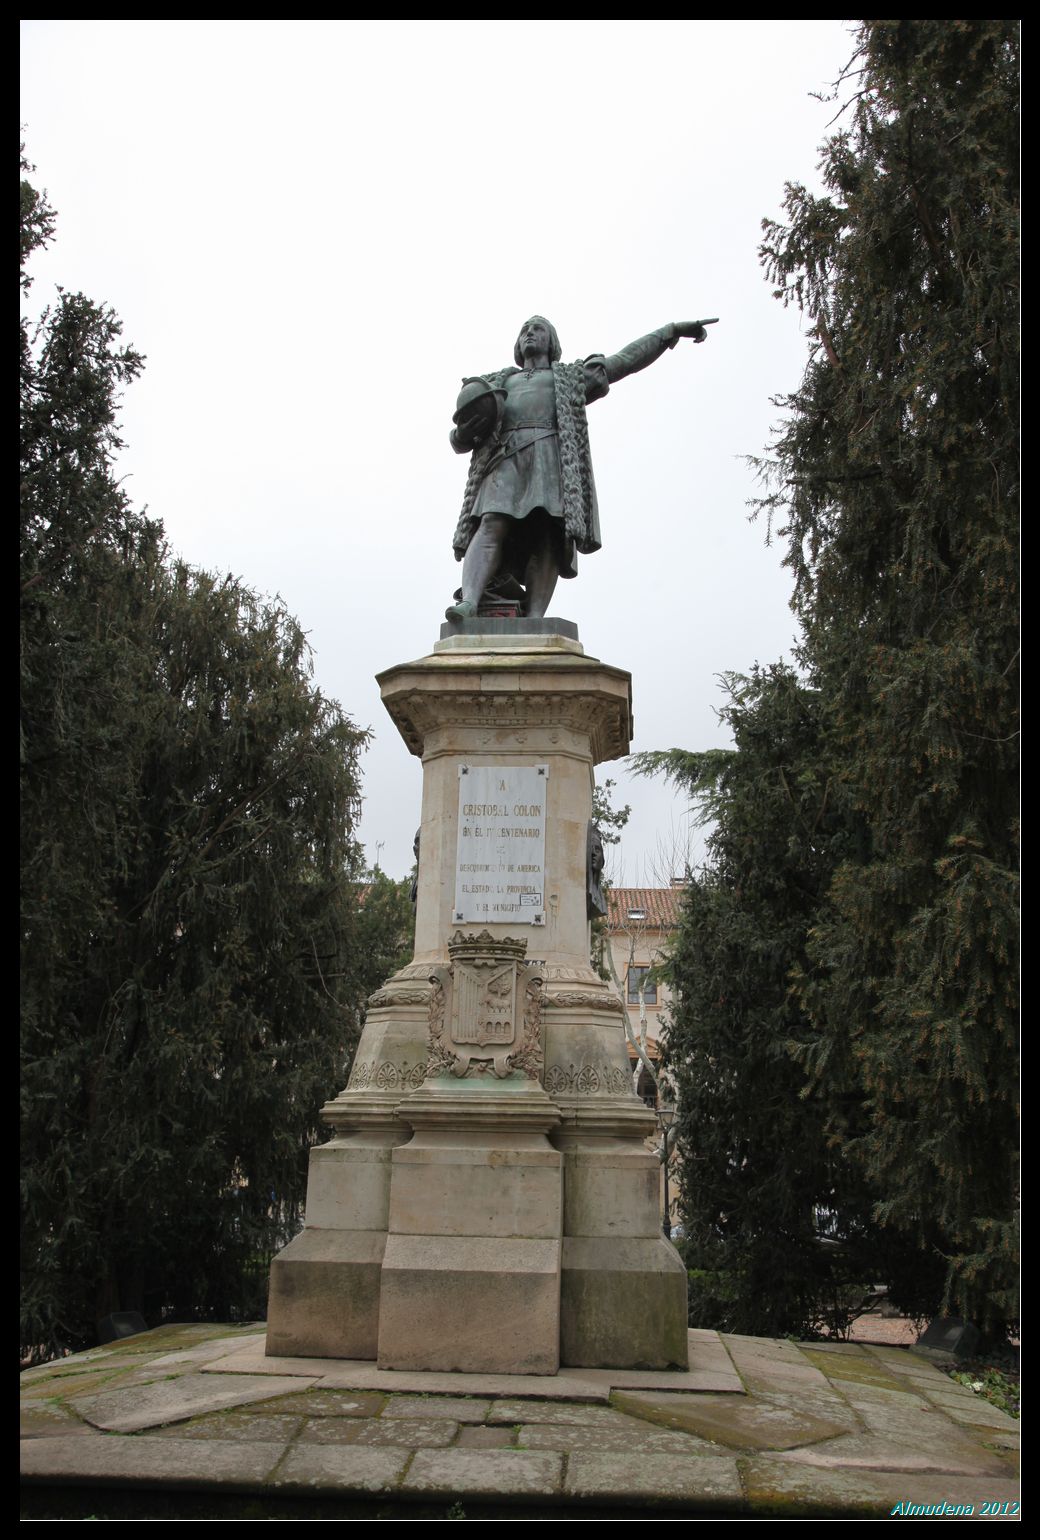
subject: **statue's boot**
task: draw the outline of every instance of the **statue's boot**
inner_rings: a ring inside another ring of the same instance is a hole
[[[448,607],[445,612],[445,618],[450,622],[460,623],[477,615],[477,605],[470,601],[464,600],[459,600]]]

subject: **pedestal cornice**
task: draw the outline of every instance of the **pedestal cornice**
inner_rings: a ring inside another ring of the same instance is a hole
[[[434,655],[389,669],[377,676],[384,704],[411,753],[421,757],[429,735],[444,728],[506,734],[537,729],[543,734],[569,729],[588,737],[594,764],[626,755],[633,732],[630,674],[594,659],[566,654],[488,652]]]

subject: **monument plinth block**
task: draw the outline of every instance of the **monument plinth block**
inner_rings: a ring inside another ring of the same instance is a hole
[[[271,1262],[266,1353],[272,1356],[374,1359],[377,1352],[382,1263],[387,1243],[387,1230],[322,1230],[309,1225]]]
[[[383,1261],[378,1363],[381,1368],[521,1374],[556,1374],[560,1363],[560,1241],[526,1238],[446,1236],[407,1237],[390,1235]]]
[[[655,1239],[627,1239],[616,1237],[569,1237],[564,1240],[561,1282],[561,1363],[574,1367],[625,1367],[649,1369],[689,1368],[686,1312],[687,1282],[685,1268],[674,1247],[659,1234]]]

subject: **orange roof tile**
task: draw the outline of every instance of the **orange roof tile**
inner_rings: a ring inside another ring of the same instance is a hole
[[[617,887],[608,890],[607,930],[625,932],[638,928],[671,932],[677,928],[680,905],[684,891],[681,887],[659,888],[633,888]]]

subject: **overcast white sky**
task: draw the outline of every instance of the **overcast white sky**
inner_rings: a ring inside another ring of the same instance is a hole
[[[187,560],[280,595],[310,635],[317,683],[375,736],[365,758],[364,843],[392,876],[408,872],[422,776],[380,706],[374,673],[429,652],[460,574],[450,548],[467,468],[446,441],[461,376],[506,366],[520,322],[537,311],[556,323],[566,359],[613,350],[670,320],[720,316],[705,345],[682,343],[649,370],[622,382],[588,413],[605,547],[557,590],[551,612],[576,621],[586,652],[633,673],[637,749],[723,745],[717,675],[791,654],[790,577],[746,508],[757,487],[743,457],[761,452],[779,415],[769,398],[795,388],[807,359],[804,321],[774,300],[757,261],[761,218],[779,215],[785,180],[816,184],[817,151],[835,109],[810,97],[833,81],[853,50],[849,22],[755,21],[23,21],[21,115],[27,154],[59,215],[56,244],[34,262],[33,307],[42,309],[57,282],[113,305],[148,368],[123,401],[124,473],[131,500],[163,519],[172,547]],[[613,874],[628,885],[664,879],[690,829],[683,800],[615,765],[600,766],[634,808]]]

